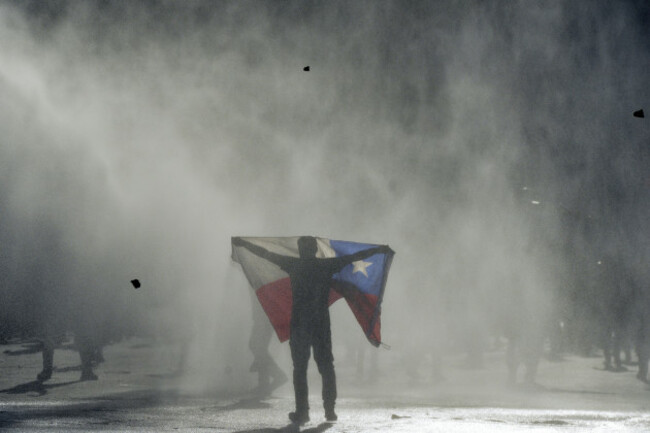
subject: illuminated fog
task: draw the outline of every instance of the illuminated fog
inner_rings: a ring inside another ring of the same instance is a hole
[[[535,332],[566,314],[568,293],[576,285],[575,250],[591,258],[618,254],[639,276],[644,250],[649,129],[645,120],[632,117],[632,111],[650,107],[648,19],[635,10],[640,2],[437,2],[275,2],[146,1],[0,2],[0,267],[3,314],[18,326],[35,307],[64,312],[83,303],[112,330],[187,345],[189,370],[210,373],[207,386],[249,385],[250,290],[240,268],[230,260],[230,236],[316,236],[390,245],[396,253],[386,290],[382,319],[383,338],[393,353],[428,357],[464,353],[469,345],[487,346],[509,317],[525,316],[526,332]],[[342,305],[333,311],[336,353],[348,338],[371,349]],[[143,287],[135,291],[128,281],[139,277]],[[597,235],[584,234],[588,224],[597,225]],[[174,354],[167,360],[150,360],[174,367]]]

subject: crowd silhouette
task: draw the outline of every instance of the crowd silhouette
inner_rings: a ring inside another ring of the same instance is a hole
[[[642,254],[630,254],[630,245],[619,241],[612,243],[608,225],[598,219],[555,208],[562,223],[563,235],[550,241],[543,230],[532,230],[533,234],[521,244],[520,262],[509,263],[509,268],[496,269],[488,281],[472,277],[470,272],[458,280],[463,282],[462,289],[450,291],[433,290],[425,297],[413,287],[427,286],[427,280],[414,277],[402,294],[410,313],[409,326],[431,331],[412,335],[394,348],[403,352],[400,364],[406,383],[421,383],[423,369],[428,369],[433,385],[445,381],[445,358],[452,354],[465,354],[459,368],[482,369],[486,351],[502,350],[504,366],[503,384],[536,387],[541,360],[561,361],[568,355],[587,357],[602,356],[602,371],[607,372],[623,372],[635,369],[638,380],[647,384],[650,355],[650,282],[642,264]],[[41,383],[48,381],[56,371],[54,361],[57,349],[73,348],[79,352],[81,381],[102,379],[94,370],[104,360],[103,347],[127,337],[138,336],[138,329],[125,330],[121,321],[115,319],[115,309],[105,308],[110,302],[95,295],[85,297],[78,292],[74,297],[50,284],[54,265],[34,261],[34,277],[28,283],[17,281],[13,290],[4,289],[5,301],[0,306],[0,344],[23,344],[23,350],[5,351],[4,356],[41,352],[43,369],[35,379]],[[264,398],[287,382],[287,377],[267,349],[274,332],[256,301],[251,295],[253,324],[249,336],[242,334],[241,345],[249,347],[252,359],[249,370],[257,375],[257,385],[252,392]],[[343,339],[347,355],[344,362],[355,364],[360,384],[375,383],[382,374],[381,355],[353,339]],[[546,269],[536,269],[531,258],[551,253],[553,263],[562,263],[556,269],[556,278],[544,279]],[[537,202],[526,223],[533,228],[543,216]]]

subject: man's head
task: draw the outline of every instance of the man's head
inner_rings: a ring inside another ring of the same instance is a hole
[[[312,258],[316,256],[317,250],[317,242],[315,237],[309,236],[303,236],[298,239],[298,244],[299,254],[301,258]]]

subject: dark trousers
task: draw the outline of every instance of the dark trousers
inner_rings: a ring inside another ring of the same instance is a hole
[[[334,409],[335,401],[337,396],[335,370],[334,370],[330,328],[328,322],[326,326],[296,327],[292,326],[290,340],[291,353],[293,364],[293,379],[297,412],[305,412],[309,411],[308,396],[307,369],[312,346],[319,373],[322,377],[322,397],[325,410]]]
[[[56,345],[55,341],[51,338],[44,338],[42,342],[42,358],[43,372],[47,372],[51,373],[53,369],[54,350]]]
[[[79,353],[81,364],[82,374],[93,374],[92,366],[96,356],[98,348],[92,338],[88,336],[84,335],[75,336],[75,344]]]

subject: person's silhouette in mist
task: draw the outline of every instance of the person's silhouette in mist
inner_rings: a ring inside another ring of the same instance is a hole
[[[290,325],[290,346],[293,365],[293,379],[295,395],[295,412],[289,413],[289,419],[296,423],[303,424],[309,420],[307,369],[312,346],[319,372],[322,377],[322,395],[326,419],[334,422],[337,418],[334,408],[337,395],[335,372],[333,362],[329,309],[329,298],[332,276],[353,262],[361,260],[378,253],[386,253],[390,251],[389,246],[378,246],[349,255],[331,258],[316,258],[318,248],[316,237],[304,236],[298,239],[299,257],[284,256],[267,250],[238,237],[232,239],[232,245],[244,247],[254,254],[275,264],[289,274],[292,292],[292,309]]]
[[[249,347],[254,357],[254,361],[250,368],[250,372],[257,372],[258,376],[258,386],[254,391],[257,395],[262,396],[270,395],[272,391],[286,383],[288,379],[286,375],[274,360],[269,351],[269,346],[273,332],[273,328],[256,298],[251,290],[251,301],[253,312],[253,324],[249,341]]]
[[[78,351],[81,363],[80,367],[81,371],[80,381],[90,381],[99,380],[93,369],[94,365],[104,361],[103,357],[102,348],[96,336],[95,328],[84,324],[73,323],[74,333],[74,345]],[[41,338],[42,348],[42,361],[43,369],[37,376],[38,382],[44,382],[48,380],[52,377],[55,348],[61,344],[65,339],[65,332],[54,336],[46,336]]]

